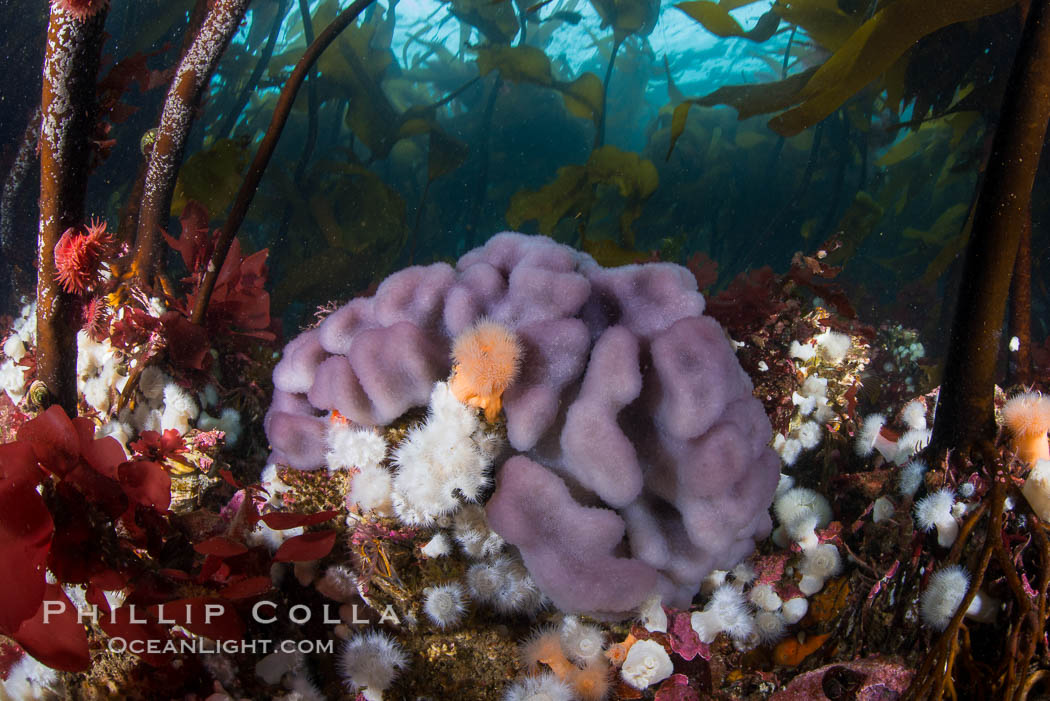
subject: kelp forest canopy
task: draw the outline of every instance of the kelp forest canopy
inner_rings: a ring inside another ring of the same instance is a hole
[[[290,330],[307,321],[318,304],[359,294],[396,268],[456,257],[502,229],[546,234],[587,251],[606,266],[657,259],[692,265],[711,291],[723,290],[737,275],[769,265],[783,273],[797,250],[845,271],[838,278],[858,312],[889,317],[920,330],[934,348],[943,341],[951,307],[945,294],[957,288],[975,188],[983,171],[1028,3],[1011,0],[689,0],[661,5],[653,0],[376,0],[321,54],[298,94],[237,237],[246,252],[268,249],[273,309]],[[305,48],[349,3],[333,0],[253,0],[200,100],[163,227],[174,236],[180,218],[209,219],[213,228],[225,219],[290,76]],[[108,221],[122,243],[133,245],[136,195],[174,69],[196,17],[194,0],[112,1],[105,24],[85,212]],[[19,17],[20,30],[0,33],[8,64],[0,79],[3,197],[0,225],[5,255],[16,264],[5,299],[32,284],[37,220],[34,134],[48,5],[34,0],[10,0],[5,14]],[[1032,207],[1033,336],[1037,341],[1047,335],[1047,180],[1045,160],[1038,173]],[[167,267],[180,276],[183,260],[166,246]]]

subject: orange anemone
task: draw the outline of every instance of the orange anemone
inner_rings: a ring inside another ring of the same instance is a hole
[[[461,402],[484,410],[486,419],[491,423],[497,419],[502,408],[502,395],[516,377],[520,367],[522,348],[518,337],[506,325],[486,319],[481,319],[455,339],[452,352],[454,362],[453,375],[450,381],[450,389]]]

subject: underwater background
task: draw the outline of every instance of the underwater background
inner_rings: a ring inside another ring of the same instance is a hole
[[[921,327],[934,342],[947,323],[942,300],[962,244],[966,216],[1019,36],[1017,8],[991,13],[996,3],[974,3],[990,14],[925,34],[891,63],[844,77],[826,118],[804,115],[790,124],[767,124],[772,113],[798,99],[783,95],[782,80],[810,72],[836,51],[856,49],[845,40],[875,12],[864,2],[725,3],[691,18],[688,4],[555,2],[517,9],[511,2],[437,3],[371,4],[319,59],[314,84],[300,92],[240,235],[249,250],[269,248],[274,308],[292,330],[319,304],[358,293],[398,266],[458,256],[502,229],[544,233],[618,263],[652,256],[684,264],[697,251],[717,262],[720,287],[742,271],[768,265],[783,273],[796,250],[812,252],[835,233],[843,245],[833,256],[855,293],[853,306]],[[191,132],[171,212],[177,218],[189,200],[200,202],[216,222],[230,205],[283,85],[305,45],[302,16],[296,3],[254,2],[217,67]],[[192,2],[113,4],[106,20],[102,75],[110,77],[97,148],[105,154],[88,186],[88,210],[114,227],[142,161],[143,140],[156,125],[170,68],[178,54]],[[6,163],[12,163],[37,104],[48,9],[43,4],[10,2],[4,11],[22,24],[4,36],[4,53],[11,65],[0,81]],[[18,271],[31,269],[35,215],[33,188],[23,187],[5,199],[5,252]],[[1039,228],[1042,176],[1033,199],[1035,304],[1045,306],[1045,233]],[[706,96],[702,104],[742,107],[743,121],[730,107],[693,106],[671,150],[672,118],[684,100]],[[339,2],[311,3],[312,24],[322,28],[337,14]],[[585,178],[591,192],[575,192]]]
[[[0,565],[11,565],[18,593],[0,614],[0,698],[349,699],[1050,698],[1050,649],[1044,636],[1050,575],[1050,454],[1050,288],[1050,164],[1043,150],[1050,79],[1050,11],[1042,0],[360,0],[6,0],[0,10],[0,342]],[[241,641],[296,639],[291,652],[260,649],[122,654],[113,640]],[[122,612],[103,623],[45,616],[53,601]],[[172,622],[154,607],[140,623],[134,607],[185,606]],[[223,609],[217,624],[193,622],[208,604]],[[258,618],[257,603],[273,601],[274,621]]]

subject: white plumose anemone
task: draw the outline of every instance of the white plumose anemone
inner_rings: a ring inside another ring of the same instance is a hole
[[[825,361],[833,365],[838,365],[844,360],[851,346],[851,340],[848,335],[828,329],[815,337],[817,344],[818,352]]]
[[[938,544],[942,547],[950,547],[958,537],[959,525],[952,512],[954,504],[954,490],[947,487],[930,494],[918,501],[915,506],[915,518],[920,529],[926,532],[936,527],[938,535]]]
[[[21,337],[16,334],[11,334],[4,342],[2,350],[3,354],[14,361],[19,362],[26,354],[26,349]]]
[[[960,565],[951,565],[934,572],[920,598],[920,615],[925,625],[937,631],[944,630],[958,609],[969,590],[970,582],[970,573]],[[993,622],[999,611],[999,602],[978,590],[964,615],[980,622]]]
[[[571,687],[551,673],[547,672],[536,676],[529,676],[510,685],[504,692],[502,701],[571,701],[574,697]]]
[[[199,408],[190,394],[175,382],[169,382],[163,389],[163,409],[161,417],[161,426],[163,430],[173,429],[178,430],[181,435],[189,431],[189,421],[197,418],[199,414]]]
[[[435,383],[430,402],[430,412],[425,423],[411,430],[392,456],[397,469],[393,484],[394,491],[393,506],[399,518],[408,525],[430,525],[440,516],[454,513],[460,506],[458,495],[468,502],[476,501],[489,482],[488,473],[497,445],[486,438],[486,432],[474,410],[460,403],[452,394],[446,382]]]
[[[378,464],[364,467],[352,476],[351,489],[347,499],[348,503],[356,503],[361,509],[373,511],[380,515],[387,516],[391,515],[393,511],[393,475],[384,467]]]
[[[899,465],[907,462],[912,456],[925,448],[930,442],[932,435],[932,430],[928,429],[918,430],[910,429],[901,435],[897,443],[897,451],[894,461]]]
[[[451,553],[451,545],[447,536],[442,532],[437,532],[421,549],[422,554],[429,558],[434,558],[446,556]]]
[[[927,588],[922,594],[920,600],[920,614],[925,625],[938,631],[944,630],[962,602],[969,588],[969,573],[961,566],[955,565],[943,568],[932,575]]]
[[[901,419],[906,426],[910,429],[922,431],[927,429],[927,425],[926,414],[927,412],[925,404],[921,401],[917,399],[905,405],[901,412]]]
[[[453,536],[460,545],[464,553],[473,558],[478,559],[495,556],[504,548],[505,540],[489,527],[484,508],[476,504],[469,504],[458,510],[453,519]]]
[[[564,619],[560,631],[560,635],[562,647],[568,657],[575,662],[582,665],[599,659],[604,648],[604,634],[598,627],[581,622],[576,617],[570,616]]]
[[[329,470],[355,467],[362,469],[378,467],[386,457],[387,449],[386,440],[372,429],[349,425],[334,421],[328,429],[326,460]]]
[[[764,610],[758,612],[755,617],[755,628],[757,636],[760,642],[768,644],[776,642],[785,636],[786,628],[786,623],[782,614],[778,611],[768,611]]]
[[[710,600],[703,610],[692,613],[690,621],[692,627],[703,643],[711,643],[719,632],[725,632],[736,641],[745,641],[754,631],[754,624],[748,604],[742,592],[730,584],[722,584],[714,590]]]
[[[785,535],[801,545],[804,549],[815,546],[819,541],[815,530],[828,526],[833,515],[830,504],[824,496],[813,490],[802,487],[793,487],[783,492],[776,498],[773,508],[776,516],[781,525],[774,534],[775,539],[783,540]]]
[[[774,511],[780,523],[786,525],[803,516],[814,515],[819,527],[823,527],[830,523],[833,513],[829,502],[824,496],[814,490],[803,487],[794,487],[782,493],[776,500],[774,504]]]
[[[877,450],[886,460],[894,460],[898,454],[898,448],[897,443],[883,436],[881,431],[886,422],[886,416],[882,414],[872,414],[865,418],[855,438],[855,451],[859,457],[867,457]]]
[[[433,624],[442,629],[450,628],[459,624],[462,620],[466,611],[466,596],[463,586],[457,582],[449,582],[435,586],[428,587],[423,590],[424,596],[424,612]]]
[[[822,429],[820,425],[813,421],[806,421],[798,428],[798,439],[803,449],[810,449],[816,447],[820,443],[822,436]]]
[[[817,593],[822,589],[827,578],[838,574],[842,566],[841,557],[838,550],[832,543],[822,543],[804,551],[804,558],[801,569],[803,576],[798,586],[800,591],[807,596]]]
[[[639,619],[647,630],[651,632],[667,632],[667,627],[668,621],[666,613],[661,605],[661,596],[654,596],[643,603],[639,610]]]
[[[912,460],[904,465],[901,469],[898,477],[899,493],[903,496],[914,497],[919,488],[923,484],[924,476],[928,469],[927,465],[922,460]]]
[[[471,566],[467,572],[467,584],[473,599],[486,603],[493,603],[506,576],[504,568],[500,566],[501,560],[491,563],[478,563]]]
[[[407,667],[408,660],[407,656],[398,643],[384,633],[376,631],[355,634],[345,642],[339,654],[338,667],[345,685],[350,691],[362,694],[367,701],[382,701],[383,694],[401,671]]]

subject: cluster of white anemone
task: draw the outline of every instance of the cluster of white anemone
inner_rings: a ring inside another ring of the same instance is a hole
[[[149,366],[140,374],[133,410],[126,407],[100,428],[99,435],[111,435],[125,445],[136,436],[147,430],[159,433],[174,429],[182,436],[194,428],[203,431],[219,430],[224,432],[225,445],[236,445],[242,430],[240,413],[232,408],[218,409],[219,397],[215,386],[209,384],[196,397],[157,366]],[[85,332],[79,332],[78,383],[86,402],[105,416],[115,407],[114,399],[123,389],[126,379],[120,360],[107,339],[100,343],[92,340]],[[210,408],[217,416],[206,412]]]
[[[793,358],[806,362],[819,357],[830,365],[838,365],[844,360],[851,346],[851,340],[848,335],[833,331],[829,329],[814,337],[811,342],[803,343],[794,340],[789,347],[789,355]]]
[[[468,567],[463,583],[451,582],[424,590],[424,610],[431,622],[440,628],[452,627],[460,622],[470,600],[504,615],[519,615],[534,616],[546,607],[549,601],[541,592],[517,555],[506,551],[504,539],[489,527],[483,507],[473,504],[466,504],[451,517],[440,517],[435,521],[442,526],[450,526],[449,530],[439,529],[421,548],[421,553],[428,558],[450,557],[456,544],[464,555],[475,562]]]
[[[819,541],[816,531],[827,526],[833,517],[831,506],[825,497],[812,489],[794,486],[778,491],[775,497],[773,507],[779,526],[774,530],[773,537],[774,542],[781,547],[788,547],[791,541],[799,544],[803,551],[818,545]]]
[[[878,413],[869,415],[863,421],[855,439],[855,452],[862,457],[867,457],[878,451],[886,461],[902,465],[906,463],[917,453],[928,445],[932,432],[928,427],[926,405],[920,400],[913,400],[904,406],[899,415],[900,422],[907,428],[898,436],[894,438],[887,435],[883,430],[887,422],[886,415]]]
[[[489,530],[483,516],[467,507],[462,513],[470,513],[470,527],[460,524],[455,531],[465,553],[479,560],[470,566],[466,572],[465,583],[454,581],[424,589],[424,611],[432,624],[442,629],[454,627],[462,621],[469,600],[486,606],[501,614],[534,616],[547,606],[548,600],[541,592],[521,561],[510,553],[502,552],[504,543],[500,537]],[[452,550],[450,539],[444,532],[439,531],[420,549],[424,556],[432,558],[448,556]],[[487,543],[492,547],[475,547]]]
[[[823,425],[835,416],[834,410],[828,405],[827,388],[827,379],[811,373],[803,383],[799,391],[793,393],[793,402],[796,406],[801,423],[786,435],[778,433],[774,438],[772,447],[777,451],[785,465],[793,465],[802,452],[817,447],[821,442],[823,435]]]
[[[795,486],[793,477],[782,474],[774,496],[773,510],[778,522],[771,539],[779,547],[787,549],[795,542],[802,552],[801,562],[796,563],[801,577],[797,587],[803,595],[784,601],[769,583],[759,583],[746,588],[755,575],[750,566],[743,563],[733,570],[732,584],[727,584],[727,572],[717,570],[708,576],[701,591],[712,595],[705,610],[693,614],[692,624],[703,642],[710,642],[719,632],[724,632],[742,648],[775,641],[783,637],[787,626],[801,621],[808,609],[808,597],[822,590],[827,580],[842,571],[842,559],[836,545],[821,541],[817,531],[829,525],[833,515],[830,504],[824,496],[811,489]]]
[[[471,602],[490,607],[503,614],[534,615],[548,603],[519,559],[504,551],[505,541],[489,527],[483,508],[477,502],[490,480],[491,465],[503,441],[480,420],[476,410],[455,399],[446,382],[437,382],[432,390],[426,421],[410,430],[394,450],[376,430],[342,422],[332,422],[327,434],[326,461],[329,471],[348,469],[353,471],[348,503],[381,516],[395,516],[406,525],[435,527],[435,532],[420,550],[426,558],[439,558],[451,555],[456,544],[466,557],[478,561],[470,566],[463,581],[450,581],[427,587],[422,591],[422,610],[431,624],[440,629],[452,629],[461,623]],[[285,488],[273,470],[269,471],[267,484],[279,491]]]
[[[452,532],[455,540],[466,555],[475,559],[482,559],[496,556],[503,550],[505,543],[504,539],[489,527],[484,508],[475,504],[467,504],[454,515]]]
[[[97,436],[111,435],[125,446],[134,437],[148,430],[160,433],[173,429],[184,435],[193,427],[202,431],[219,430],[225,432],[225,443],[230,446],[236,443],[242,430],[240,414],[233,408],[219,409],[219,395],[214,385],[209,385],[195,397],[156,366],[145,367],[139,378],[132,409],[125,408],[116,414],[116,399],[125,388],[129,375],[124,358],[107,338],[97,342],[85,330],[77,332],[76,378],[78,392],[83,401],[104,419]],[[3,346],[4,354],[7,358],[0,369],[0,383],[15,402],[21,398],[22,369],[11,364],[20,360],[35,342],[34,305],[27,305]],[[152,300],[156,314],[163,313],[163,305],[157,300]],[[209,408],[215,415],[207,414]]]
[[[242,430],[240,413],[232,408],[218,409],[219,399],[215,386],[209,385],[196,397],[155,366],[147,367],[140,375],[133,410],[125,408],[116,414],[116,400],[128,382],[128,369],[120,353],[111,344],[108,338],[96,342],[85,330],[77,332],[77,355],[76,366],[77,388],[80,397],[104,419],[97,436],[114,436],[126,449],[128,442],[145,430],[161,433],[172,428],[185,435],[192,427],[202,431],[219,430],[225,432],[225,445],[235,445]],[[36,343],[36,302],[24,305],[2,347],[3,361],[0,365],[0,388],[16,403],[24,397],[25,368],[18,364]],[[157,314],[163,313],[163,304],[152,299]],[[207,409],[212,409],[215,415],[208,414]]]
[[[106,338],[100,342],[94,340],[86,331],[80,330],[77,335],[77,389],[87,404],[104,416],[108,414],[116,394],[122,391],[127,380],[117,351]]]
[[[392,506],[399,519],[409,525],[433,525],[439,517],[450,515],[461,506],[461,500],[476,502],[488,484],[491,465],[501,445],[501,440],[481,423],[475,410],[463,404],[453,395],[446,381],[435,384],[431,397],[427,420],[410,431],[392,456],[396,471],[392,484]]]
[[[535,615],[547,606],[548,600],[539,589],[520,560],[505,554],[472,565],[468,568],[466,576],[467,588],[473,600],[488,606],[505,615]]]
[[[432,392],[426,421],[412,429],[391,454],[384,438],[373,429],[336,422],[328,430],[326,460],[329,470],[351,469],[355,472],[348,501],[384,517],[394,515],[406,525],[417,526],[443,525],[467,503],[476,501],[489,483],[492,462],[501,445],[500,439],[479,420],[476,410],[461,403],[451,392],[446,382],[437,382]],[[465,549],[474,548],[478,554],[495,554],[502,546],[502,541],[469,541],[469,527],[457,528],[457,539]],[[439,538],[427,554],[433,557],[448,554]],[[478,521],[477,513],[470,511],[458,518],[457,523]],[[388,458],[394,470],[385,467]]]
[[[34,302],[23,305],[20,315],[14,320],[10,334],[3,342],[2,349],[3,361],[0,365],[0,389],[6,392],[13,403],[17,404],[24,395],[27,369],[18,363],[25,357],[28,348],[34,347],[36,342],[36,306]]]
[[[749,563],[740,563],[731,572],[714,570],[705,581],[701,592],[710,592],[709,600],[703,609],[692,614],[690,620],[691,626],[703,643],[711,643],[719,633],[724,633],[741,649],[749,649],[760,643],[772,643],[784,637],[787,626],[799,622],[808,610],[808,601],[803,597],[795,597],[784,601],[771,584],[756,580],[756,573]]]
[[[834,409],[829,406],[827,392],[828,380],[819,376],[810,362],[819,360],[827,365],[836,366],[844,361],[851,346],[850,336],[829,329],[816,336],[808,343],[793,341],[788,355],[804,364],[803,371],[808,373],[799,391],[793,392],[792,400],[797,409],[797,425],[788,433],[774,436],[773,446],[785,465],[793,465],[804,451],[812,449],[819,445],[823,436],[823,426],[836,416]]]
[[[387,456],[388,446],[385,439],[372,428],[355,426],[336,421],[331,423],[327,435],[326,463],[330,472],[343,469],[354,469],[350,492],[347,498],[348,503],[357,505],[363,510],[371,510],[381,516],[390,516],[393,512],[392,501],[393,475],[383,464]]]
[[[429,558],[437,558],[450,555],[453,551],[453,543],[458,544],[463,554],[474,560],[490,560],[500,555],[504,551],[505,540],[490,527],[483,507],[477,504],[467,504],[457,511],[453,517],[442,517],[436,520],[439,526],[451,526],[450,530],[437,530],[431,538],[421,549],[423,555]]]
[[[856,438],[855,448],[858,455],[867,456],[877,451],[885,460],[901,465],[897,478],[898,493],[904,498],[913,498],[923,485],[925,474],[928,470],[926,463],[914,456],[929,443],[931,432],[927,425],[927,408],[921,400],[913,400],[905,405],[899,413],[899,422],[908,428],[897,438],[889,437],[884,430],[887,418],[882,414],[872,414],[865,418]],[[924,531],[936,530],[940,547],[951,547],[959,533],[959,520],[968,507],[965,503],[956,501],[957,492],[948,486],[932,492],[917,500],[914,507],[914,515],[917,527]],[[879,522],[892,516],[894,509],[892,501],[884,495],[874,502],[873,521]],[[962,484],[959,493],[965,496],[972,493],[973,485]]]
[[[903,499],[913,499],[924,485],[928,465],[915,455],[928,445],[932,432],[928,426],[926,405],[920,398],[909,402],[898,412],[897,421],[906,428],[903,432],[884,430],[888,421],[884,414],[871,414],[864,419],[855,441],[855,452],[863,457],[878,453],[888,462],[900,465],[897,477],[897,492]],[[963,500],[973,496],[975,489],[971,482],[960,484],[957,490],[947,486],[930,492],[916,501],[913,510],[916,527],[923,531],[936,530],[938,545],[944,548],[951,547],[958,537],[961,519],[970,506]],[[923,624],[937,631],[945,630],[969,591],[970,574],[962,565],[949,565],[933,573],[919,599],[919,613]],[[983,623],[994,621],[1000,607],[999,602],[979,590],[963,615]],[[889,497],[884,495],[875,500],[872,511],[873,521],[877,523],[893,516],[895,508]],[[921,356],[922,346],[908,350]]]
[[[605,655],[605,634],[600,628],[585,622],[574,616],[565,616],[559,624],[548,624],[536,628],[530,637],[523,641],[519,649],[520,660],[528,675],[505,688],[502,698],[506,701],[548,701],[552,699],[572,699],[576,701],[600,701],[607,698],[610,690],[612,669]],[[634,657],[638,659],[624,660],[621,675],[626,682],[642,690],[648,685],[641,680],[646,676],[651,677],[654,664],[652,656],[641,655],[646,650],[644,645]],[[660,681],[670,674],[670,659],[666,660],[667,672],[652,681]],[[666,652],[661,647],[660,651],[666,659]],[[545,665],[550,671],[541,671]]]

